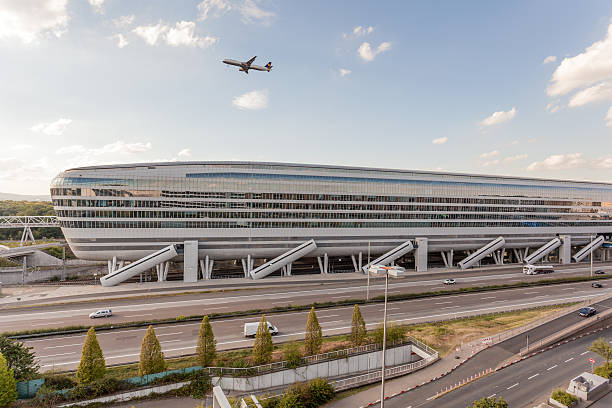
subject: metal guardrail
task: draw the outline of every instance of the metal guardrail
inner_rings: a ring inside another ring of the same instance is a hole
[[[216,375],[220,376],[227,375],[238,377],[270,372],[288,368],[288,361],[282,361],[263,365],[246,368],[220,367],[207,367],[203,369],[211,375]],[[303,357],[304,365],[312,364],[324,361],[332,360],[360,354],[382,349],[382,346],[378,344],[370,344],[309,356]],[[435,353],[437,356],[437,352],[421,342],[411,337],[403,341],[394,343],[386,347],[391,348],[409,344],[413,344],[431,354]]]
[[[358,376],[331,382],[331,384],[336,392],[348,389],[378,381],[381,377],[381,370],[376,370],[376,371]],[[387,379],[410,373],[429,365],[438,360],[439,356],[436,351],[435,354],[431,356],[413,363],[410,363],[385,369],[385,378]]]

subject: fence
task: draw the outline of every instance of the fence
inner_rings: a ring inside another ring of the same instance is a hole
[[[358,376],[331,382],[331,384],[336,392],[375,382],[381,379],[381,369],[376,371]],[[439,356],[436,351],[433,355],[419,361],[385,369],[385,378],[391,378],[410,373],[429,365],[438,360]]]

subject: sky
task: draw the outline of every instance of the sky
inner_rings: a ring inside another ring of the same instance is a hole
[[[475,1],[247,0],[0,0],[0,191],[23,194],[48,194],[50,180],[64,169],[86,165],[162,161],[239,160],[344,165],[612,182],[612,2],[607,0]],[[256,55],[258,65],[273,64],[271,72],[252,71],[247,75],[220,61],[227,58],[245,61]]]

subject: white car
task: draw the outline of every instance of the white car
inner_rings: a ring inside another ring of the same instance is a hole
[[[103,309],[99,310],[90,314],[89,313],[89,317],[93,319],[93,318],[104,317],[108,317],[112,316],[112,310],[110,309]]]
[[[456,284],[454,283],[456,283],[455,279],[451,279],[453,278],[449,279],[446,279],[442,282],[446,285]]]

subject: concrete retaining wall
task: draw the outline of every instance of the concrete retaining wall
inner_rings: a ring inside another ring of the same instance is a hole
[[[244,378],[234,377],[212,377],[212,385],[219,385],[225,391],[232,391],[247,392],[289,385],[299,381],[302,382],[311,380],[315,378],[331,378],[357,374],[363,372],[380,369],[382,365],[382,350],[353,356],[346,358],[318,363],[307,366]],[[427,355],[417,347],[410,344],[386,350],[386,366],[389,367],[413,362],[421,359],[421,354]]]
[[[22,276],[22,268],[18,267],[10,268],[4,268],[0,269],[0,281],[3,284],[16,284],[29,283],[43,281],[47,281],[54,277],[61,278],[63,272],[61,265],[59,267],[41,268],[28,268],[26,271],[25,276]],[[66,266],[66,276],[89,276],[96,272],[100,276],[107,273],[107,269],[106,265],[85,265],[81,266]]]

